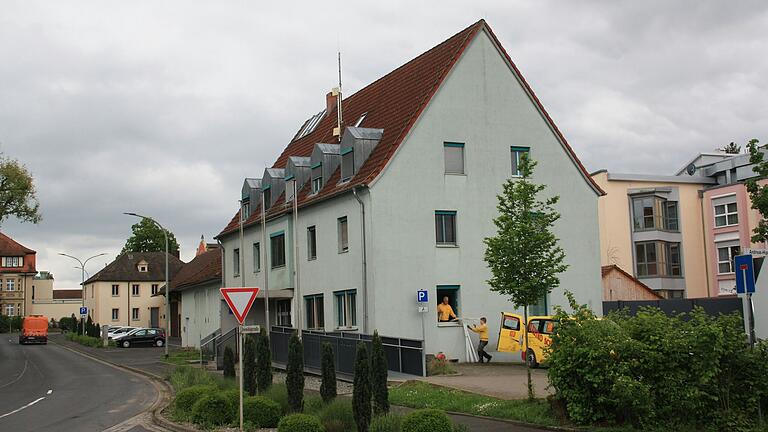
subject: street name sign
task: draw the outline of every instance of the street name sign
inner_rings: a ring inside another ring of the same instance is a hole
[[[261,332],[261,328],[260,325],[246,325],[242,326],[242,333],[245,334],[257,334]]]
[[[753,293],[755,292],[755,283],[753,263],[753,259],[752,255],[739,255],[734,258],[734,264],[736,276],[736,289],[738,294]]]
[[[86,307],[80,307],[80,315],[84,316],[87,315],[88,311],[88,308]]]
[[[260,288],[256,287],[237,287],[235,288],[220,288],[220,292],[239,323],[242,326],[247,315],[255,300]]]
[[[420,303],[424,303],[428,302],[428,291],[426,290],[418,290],[417,293],[417,301]]]

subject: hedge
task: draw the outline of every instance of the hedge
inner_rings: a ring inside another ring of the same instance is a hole
[[[278,432],[324,432],[324,428],[317,418],[306,414],[294,414],[283,417],[278,424]]]

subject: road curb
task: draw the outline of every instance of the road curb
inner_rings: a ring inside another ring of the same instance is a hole
[[[172,387],[165,378],[159,376],[153,373],[129,366],[113,362],[93,355],[85,351],[62,344],[56,341],[50,341],[63,348],[88,358],[99,362],[108,364],[115,368],[122,369],[147,378],[155,387],[158,392],[158,396],[151,406],[143,412],[150,412],[152,423],[163,428],[171,430],[175,432],[200,432],[200,430],[187,427],[170,421],[162,415],[162,411],[170,405],[174,391]]]

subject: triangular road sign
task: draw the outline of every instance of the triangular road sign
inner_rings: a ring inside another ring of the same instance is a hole
[[[258,293],[261,288],[255,287],[238,287],[236,288],[220,288],[220,291],[226,302],[240,324],[243,325],[245,318],[254,302]]]

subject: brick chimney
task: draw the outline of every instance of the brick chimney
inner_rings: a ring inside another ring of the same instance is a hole
[[[337,97],[332,93],[334,92],[328,92],[326,96],[326,113],[330,113],[332,110],[336,108],[337,102]]]

